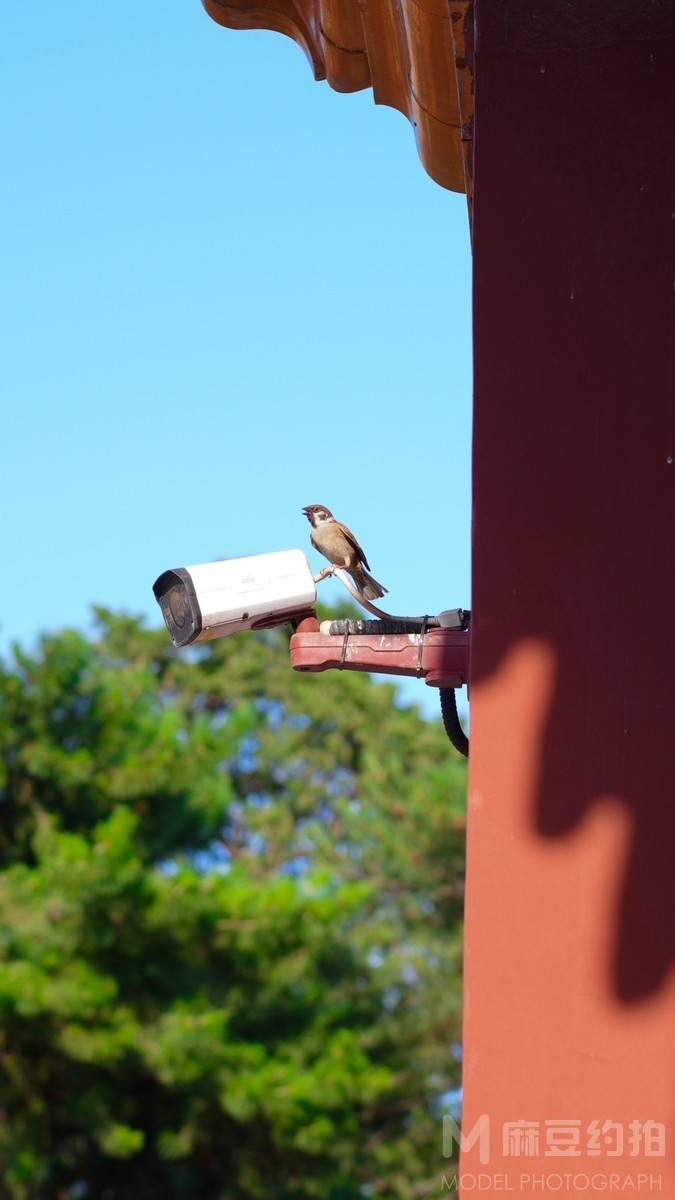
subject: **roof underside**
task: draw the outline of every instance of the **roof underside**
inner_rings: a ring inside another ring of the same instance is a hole
[[[392,106],[407,116],[413,126],[420,157],[429,175],[443,187],[459,192],[471,193],[470,178],[473,97],[471,69],[471,0],[350,0],[202,0],[207,13],[220,24],[233,29],[268,29],[289,35],[305,50],[317,80],[325,79],[338,92],[351,92],[372,87],[375,102]]]

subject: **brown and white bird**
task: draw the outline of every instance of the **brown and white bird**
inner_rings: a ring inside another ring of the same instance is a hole
[[[306,515],[312,528],[310,538],[312,545],[336,567],[343,568],[348,572],[365,598],[372,601],[385,595],[387,590],[369,574],[369,564],[361,547],[352,532],[344,525],[336,520],[330,510],[319,504],[313,504],[303,508],[302,512]]]

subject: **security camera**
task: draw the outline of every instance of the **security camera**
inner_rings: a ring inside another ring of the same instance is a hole
[[[302,551],[294,549],[167,570],[154,582],[153,589],[173,644],[178,647],[225,636],[244,630],[258,629],[280,624],[312,608],[316,602],[316,586],[307,558]]]

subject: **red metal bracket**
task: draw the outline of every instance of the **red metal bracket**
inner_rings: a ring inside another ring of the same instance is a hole
[[[316,618],[308,617],[300,623],[290,642],[291,663],[294,669],[301,671],[318,672],[333,668],[362,671],[381,674],[424,678],[428,685],[443,688],[458,688],[468,682],[469,664],[469,631],[432,628],[423,633],[371,634],[348,633],[344,634],[321,634]]]

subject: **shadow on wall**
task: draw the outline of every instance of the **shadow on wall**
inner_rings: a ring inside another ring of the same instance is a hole
[[[627,1006],[654,995],[664,986],[675,959],[675,596],[673,554],[675,512],[675,380],[672,252],[675,187],[672,156],[664,151],[659,115],[672,110],[675,41],[633,42],[571,56],[522,55],[489,50],[489,29],[483,31],[482,67],[485,104],[500,96],[499,112],[483,131],[476,163],[475,291],[477,310],[475,337],[476,387],[473,636],[474,696],[508,668],[509,655],[525,641],[542,647],[556,665],[539,745],[531,750],[539,765],[531,827],[550,841],[574,836],[610,797],[626,843],[624,860],[613,862],[611,958],[607,973],[613,997]],[[511,694],[500,720],[509,727],[520,698]],[[474,705],[472,756],[481,753]],[[480,207],[481,197],[499,196],[492,212]]]

